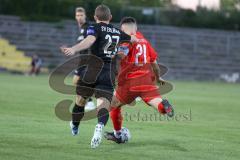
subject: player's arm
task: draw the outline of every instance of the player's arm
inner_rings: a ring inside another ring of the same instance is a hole
[[[159,83],[163,85],[165,82],[161,77],[160,71],[161,72],[160,68],[156,60],[152,63],[151,64],[153,70],[158,83]]]
[[[131,35],[130,43],[131,42],[137,42],[135,43],[139,42],[139,40],[135,35]]]
[[[122,59],[126,56],[128,55],[130,46],[130,43],[126,42],[121,44],[120,44],[118,48],[118,51],[116,55],[121,59]]]
[[[76,45],[70,48],[65,47],[61,47],[62,52],[66,55],[69,56],[69,55],[73,55],[77,52],[90,48],[96,40],[99,34],[99,27],[95,25],[92,25],[88,27],[87,32],[87,37],[79,43]]]
[[[61,47],[61,51],[66,55],[68,56],[73,55],[78,52],[81,51],[85,50],[91,47],[96,40],[96,37],[91,35],[88,35],[86,38],[79,43],[70,48],[65,47]]]
[[[161,71],[159,66],[157,62],[157,54],[153,47],[152,47],[150,43],[148,44],[150,55],[150,60],[152,68],[158,83],[160,83],[162,86],[165,82],[161,77]]]
[[[122,31],[120,31],[121,35],[120,33],[120,43],[129,42],[137,42],[140,40],[134,35],[129,35],[126,33]]]

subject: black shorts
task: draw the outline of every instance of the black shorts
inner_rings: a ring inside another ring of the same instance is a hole
[[[82,67],[80,67],[74,71],[74,75],[81,77],[81,75],[84,75],[86,70],[86,67],[84,66]]]
[[[107,99],[111,102],[114,90],[113,83],[114,85],[114,80],[112,77],[114,76],[112,76],[110,67],[103,67],[101,71],[100,71],[98,75],[91,74],[92,72],[89,73],[91,78],[90,79],[94,79],[94,81],[90,80],[92,81],[87,80],[89,79],[89,75],[87,75],[86,68],[84,69],[86,70],[81,71],[81,73],[79,76],[81,77],[77,84],[76,91],[77,95],[79,95],[86,99],[94,95],[95,95],[96,98],[98,98],[102,97]],[[86,78],[87,76],[88,78]]]
[[[79,61],[78,64],[79,62],[78,66],[79,65],[77,69],[74,71],[74,75],[81,77],[81,75],[84,75],[86,70],[87,66],[83,66],[85,65],[81,66],[81,63],[88,63],[90,59],[85,57],[81,57],[83,56],[85,55],[83,55],[79,57]],[[90,56],[88,55],[84,54],[87,56]]]

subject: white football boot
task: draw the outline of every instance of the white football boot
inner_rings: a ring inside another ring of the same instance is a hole
[[[79,134],[79,130],[78,126],[75,126],[72,121],[70,121],[70,125],[71,131],[73,136],[75,136]]]
[[[94,134],[92,139],[91,142],[91,148],[95,149],[96,148],[99,146],[102,140],[103,131],[104,125],[102,124],[97,124],[95,128]]]

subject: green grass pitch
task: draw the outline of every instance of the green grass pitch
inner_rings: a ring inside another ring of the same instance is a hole
[[[173,82],[175,89],[167,95],[168,99],[174,104],[177,116],[174,120],[167,120],[162,117],[153,118],[149,116],[155,113],[151,108],[139,101],[135,107],[124,107],[125,121],[124,125],[131,131],[132,137],[129,143],[120,145],[104,140],[100,147],[96,149],[90,149],[90,142],[97,119],[81,123],[80,134],[75,137],[71,136],[68,122],[61,121],[55,116],[54,109],[56,104],[63,99],[75,99],[72,96],[60,94],[52,90],[49,86],[47,76],[33,77],[28,77],[5,74],[0,74],[0,160],[51,160],[55,159],[64,160],[111,160],[115,159],[122,160],[146,159],[161,160],[194,160],[198,159],[205,160],[240,160],[240,84],[233,84],[202,82]],[[105,130],[109,130],[113,127],[110,120]],[[139,112],[140,117],[136,116]]]

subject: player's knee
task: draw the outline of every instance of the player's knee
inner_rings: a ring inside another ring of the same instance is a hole
[[[110,110],[110,102],[107,98],[101,97],[97,99],[97,107],[98,109],[105,108],[109,110]]]
[[[85,106],[86,102],[86,99],[79,95],[77,95],[76,98],[76,104],[79,106]]]
[[[155,107],[156,109],[161,102],[162,102],[162,98],[160,97],[155,97],[157,98],[149,99],[144,100],[145,102],[151,106]]]
[[[121,106],[121,103],[119,99],[118,101],[118,98],[114,96],[112,99],[111,103],[111,107],[115,108]]]
[[[80,77],[75,75],[73,78],[73,85],[77,86],[78,80],[79,82]]]

